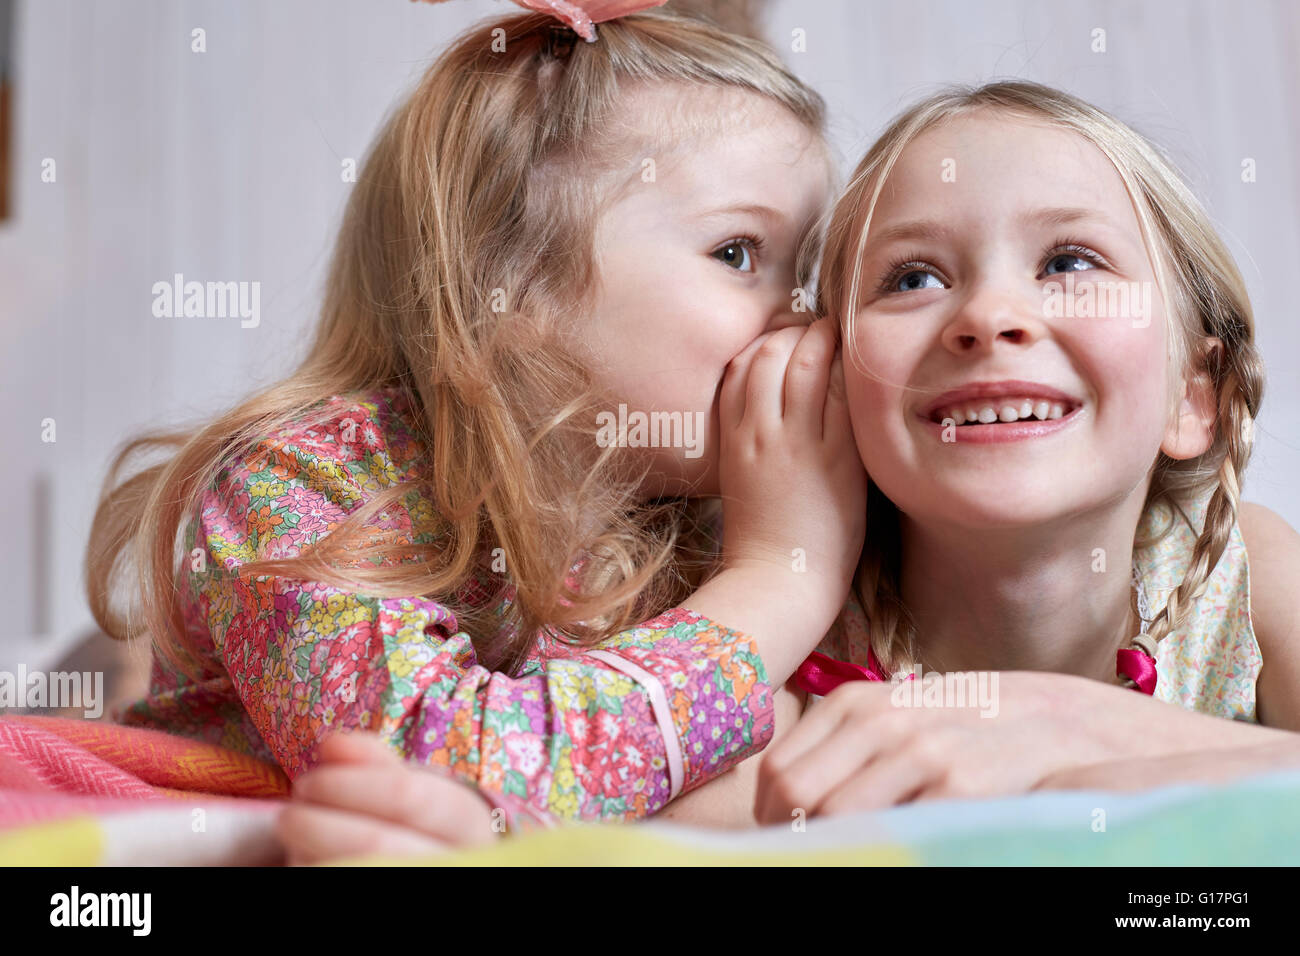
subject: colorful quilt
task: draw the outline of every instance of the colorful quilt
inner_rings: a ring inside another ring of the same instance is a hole
[[[215,745],[152,730],[57,717],[13,716],[0,719],[0,865],[248,865],[280,862],[282,855],[273,838],[274,817],[290,792],[289,780],[279,767]]]
[[[993,800],[925,802],[878,811],[744,831],[724,831],[659,822],[576,824],[508,839],[487,848],[425,857],[352,859],[341,863],[359,865],[1300,865],[1300,770],[1258,775],[1226,785],[1178,785],[1134,794],[1093,791],[1045,792]],[[0,718],[0,865],[276,865],[284,859],[273,837],[274,816],[290,789],[280,768],[210,744],[144,729],[49,717]]]

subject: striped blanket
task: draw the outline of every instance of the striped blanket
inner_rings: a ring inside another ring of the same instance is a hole
[[[0,864],[15,865],[201,865],[277,863],[283,858],[272,834],[275,813],[289,795],[290,781],[279,767],[218,746],[147,729],[58,717],[13,716],[0,719]]]
[[[1289,770],[1216,786],[1186,784],[1138,793],[1046,792],[993,800],[924,802],[878,811],[745,831],[710,830],[651,820],[636,824],[579,824],[505,840],[486,848],[427,857],[353,859],[345,863],[368,865],[626,865],[748,865],[1296,865],[1300,857],[1300,771]],[[274,817],[289,791],[289,781],[277,767],[213,745],[140,728],[51,717],[0,718],[0,865],[275,865],[284,860],[273,834]]]

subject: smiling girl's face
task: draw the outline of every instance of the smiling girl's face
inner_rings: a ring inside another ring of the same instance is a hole
[[[944,121],[911,141],[888,176],[870,224],[857,310],[846,330],[846,381],[855,437],[863,463],[878,486],[905,514],[977,528],[1036,523],[1146,493],[1149,472],[1160,448],[1175,458],[1191,457],[1207,448],[1210,435],[1169,414],[1164,305],[1132,202],[1118,172],[1103,152],[1080,135],[1042,124],[983,111]],[[1128,311],[1115,308],[1128,293]]]

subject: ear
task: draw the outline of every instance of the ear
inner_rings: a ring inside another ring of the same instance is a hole
[[[1202,454],[1210,448],[1214,441],[1218,399],[1209,370],[1217,362],[1218,356],[1212,355],[1216,350],[1222,355],[1222,343],[1217,337],[1207,336],[1202,339],[1200,351],[1194,360],[1193,371],[1184,381],[1184,391],[1177,410],[1167,429],[1161,451],[1170,458],[1177,460],[1191,459]]]

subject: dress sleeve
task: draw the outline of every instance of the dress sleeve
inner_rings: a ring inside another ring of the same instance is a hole
[[[376,732],[410,763],[443,768],[477,789],[504,814],[506,828],[529,829],[569,820],[630,820],[653,814],[674,797],[715,777],[766,746],[774,734],[773,697],[763,663],[749,638],[681,608],[670,611],[594,648],[535,660],[514,676],[485,669],[449,607],[430,598],[378,598],[319,583],[241,574],[239,565],[256,557],[292,555],[340,522],[369,489],[397,477],[383,452],[360,452],[351,460],[323,457],[319,445],[314,450],[270,440],[223,472],[205,495],[188,544],[206,551],[208,571],[191,577],[193,596],[240,703],[291,780],[315,764],[318,742],[333,730],[360,729]],[[414,509],[385,515],[400,527],[409,527]]]

